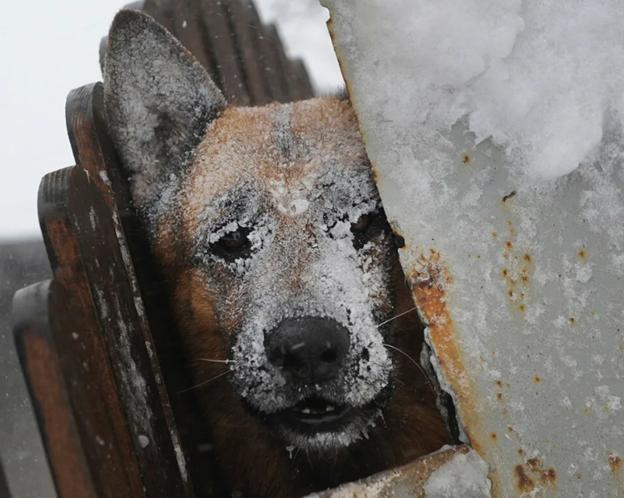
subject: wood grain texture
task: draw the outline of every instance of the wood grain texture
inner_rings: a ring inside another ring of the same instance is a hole
[[[26,288],[17,293],[14,300],[14,315],[17,350],[28,381],[28,385],[36,415],[42,431],[44,445],[50,462],[57,491],[64,498],[93,498],[97,496],[91,474],[83,451],[70,397],[48,320],[53,283],[49,280]]]
[[[15,310],[22,318],[16,332],[33,399],[47,402],[38,404],[40,425],[60,497],[89,496],[86,484],[78,491],[66,484],[75,480],[80,462],[86,469],[84,482],[93,487],[93,497],[191,498],[194,494],[185,467],[183,455],[159,364],[152,347],[153,341],[109,174],[120,176],[115,154],[106,134],[102,110],[102,90],[99,84],[80,88],[69,95],[67,109],[68,132],[78,166],[51,173],[42,180],[39,198],[39,216],[54,276],[49,295],[21,293],[16,297]],[[55,357],[45,349],[46,343],[34,340],[28,334],[37,318],[49,331],[49,350],[58,352]],[[44,376],[46,371],[54,358],[57,362],[57,375]],[[75,445],[68,444],[70,433],[75,434]],[[45,310],[35,316],[29,310]]]
[[[307,71],[301,60],[288,58],[283,43],[274,25],[264,24],[251,0],[181,0],[177,1],[157,0],[145,0],[142,9],[169,29],[193,54],[207,70],[232,105],[263,105],[273,102],[288,102],[314,97],[314,92]]]

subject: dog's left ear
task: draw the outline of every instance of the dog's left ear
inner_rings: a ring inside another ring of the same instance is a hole
[[[140,209],[150,212],[162,195],[162,191],[186,164],[205,133],[208,125],[226,104],[224,97],[199,62],[163,27],[146,14],[131,10],[122,10],[115,18],[109,33],[104,69],[104,99],[109,128],[116,147],[131,176],[133,200]]]

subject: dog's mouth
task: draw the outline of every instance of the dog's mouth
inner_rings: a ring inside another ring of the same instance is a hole
[[[345,404],[340,404],[318,397],[310,397],[299,402],[295,405],[276,413],[271,416],[272,421],[277,424],[287,427],[296,432],[307,434],[313,434],[321,432],[339,432],[348,424],[353,415],[355,415],[355,409]]]

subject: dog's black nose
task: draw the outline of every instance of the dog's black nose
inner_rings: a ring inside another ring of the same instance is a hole
[[[338,377],[349,348],[349,334],[346,328],[333,319],[318,317],[302,317],[283,320],[275,329],[265,335],[265,348],[269,361],[297,381],[309,384],[317,384],[330,381]]]

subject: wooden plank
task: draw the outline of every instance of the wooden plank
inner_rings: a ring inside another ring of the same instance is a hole
[[[259,45],[261,52],[260,59],[265,72],[265,77],[268,83],[274,101],[281,102],[287,102],[291,101],[288,88],[287,83],[284,77],[278,44],[281,44],[275,27],[271,25],[261,25],[259,39]]]
[[[264,34],[258,22],[258,16],[252,0],[233,0],[225,3],[226,10],[230,19],[231,25],[236,37],[239,57],[249,95],[250,105],[263,105],[272,102],[271,93],[262,64],[259,42],[259,35]]]
[[[68,98],[67,111],[68,131],[76,159],[80,166],[72,176],[68,194],[68,209],[72,214],[72,223],[84,261],[85,274],[94,302],[98,322],[114,372],[119,395],[127,421],[132,444],[139,466],[146,495],[152,498],[188,497],[193,495],[168,397],[158,362],[152,348],[154,341],[149,328],[131,256],[129,252],[119,211],[113,193],[110,175],[120,171],[114,150],[105,130],[102,89],[101,83],[83,87],[72,92]]]
[[[54,275],[54,282],[59,290],[52,294],[49,310],[49,321],[52,340],[59,355],[59,365],[68,390],[68,395],[73,413],[81,415],[76,418],[77,430],[98,497],[145,497],[139,470],[121,401],[118,395],[114,373],[96,316],[94,304],[85,271],[77,235],[72,225],[69,198],[72,180],[77,168],[68,168],[46,176],[42,182],[39,197],[39,216]],[[42,427],[45,437],[55,436]]]
[[[265,27],[266,35],[270,41],[271,46],[275,54],[275,71],[278,76],[280,81],[286,92],[286,98],[281,102],[288,102],[296,100],[294,96],[295,92],[291,79],[290,72],[291,67],[290,62],[286,54],[276,27],[275,25],[269,25]]]
[[[257,49],[257,57],[261,72],[261,77],[264,82],[264,86],[269,94],[270,102],[281,101],[286,97],[284,88],[280,85],[275,73],[275,55],[270,44],[270,40],[267,39],[265,26],[261,21],[256,9],[252,4],[247,11],[250,26],[254,26]]]
[[[314,91],[304,62],[300,59],[289,60],[288,79],[292,100],[302,100],[312,98],[314,97]]]
[[[142,10],[151,16],[170,31],[173,32],[175,28],[173,20],[174,18],[175,2],[168,0],[145,0]]]
[[[15,322],[15,335],[17,350],[27,382],[32,402],[43,437],[43,442],[58,495],[63,498],[93,498],[97,496],[81,443],[70,397],[50,329],[49,316],[50,300],[53,286],[58,293],[59,287],[54,287],[50,280],[19,290],[14,299],[13,314]]]
[[[177,325],[174,319],[161,270],[152,255],[146,228],[132,205],[128,176],[115,157],[108,157],[105,161],[107,165],[107,175],[129,253],[133,262],[134,272],[148,321],[152,339],[151,343],[162,377],[158,384],[163,390],[163,401],[168,418],[178,434],[189,469],[190,480],[196,493],[203,497],[212,496],[213,477],[212,473],[213,455],[205,450],[209,446],[209,428],[193,392],[179,395],[193,383],[186,368],[179,336],[175,333]],[[102,148],[111,154],[113,148],[107,137],[102,136],[101,141],[108,144]]]
[[[201,6],[204,0],[188,0],[179,2],[178,6],[172,13],[173,33],[181,42],[196,58],[214,78],[216,67],[215,69],[216,62],[212,53],[206,46],[206,34],[204,26],[202,24],[202,11]]]
[[[217,0],[209,0],[202,3],[202,19],[205,29],[206,45],[209,49],[215,62],[215,78],[220,82],[220,86],[227,100],[232,104],[244,106],[249,104],[249,98],[234,34],[227,12],[222,2]]]
[[[107,178],[108,168],[113,168],[114,154],[103,131],[101,85],[82,88],[71,94],[68,103],[68,121],[73,149],[81,167],[68,168],[48,175],[42,183],[39,199],[40,220],[54,275],[54,291],[50,296],[48,319],[51,341],[58,354],[59,375],[53,380],[56,387],[65,385],[68,400],[65,411],[51,404],[42,405],[40,421],[55,420],[75,413],[75,430],[81,446],[49,445],[51,449],[70,448],[75,461],[83,459],[90,474],[95,496],[115,498],[188,498],[193,496],[156,358],[150,352],[151,337],[141,307],[141,301],[115,203]],[[67,469],[65,454],[48,452],[61,498],[89,495],[67,487],[64,483],[73,481],[75,472]],[[38,348],[35,352],[21,348],[32,356],[37,353],[36,360],[24,365],[32,386],[46,359]],[[59,437],[59,425],[41,424],[45,440],[56,442]],[[38,386],[36,393],[43,392],[45,388]]]

